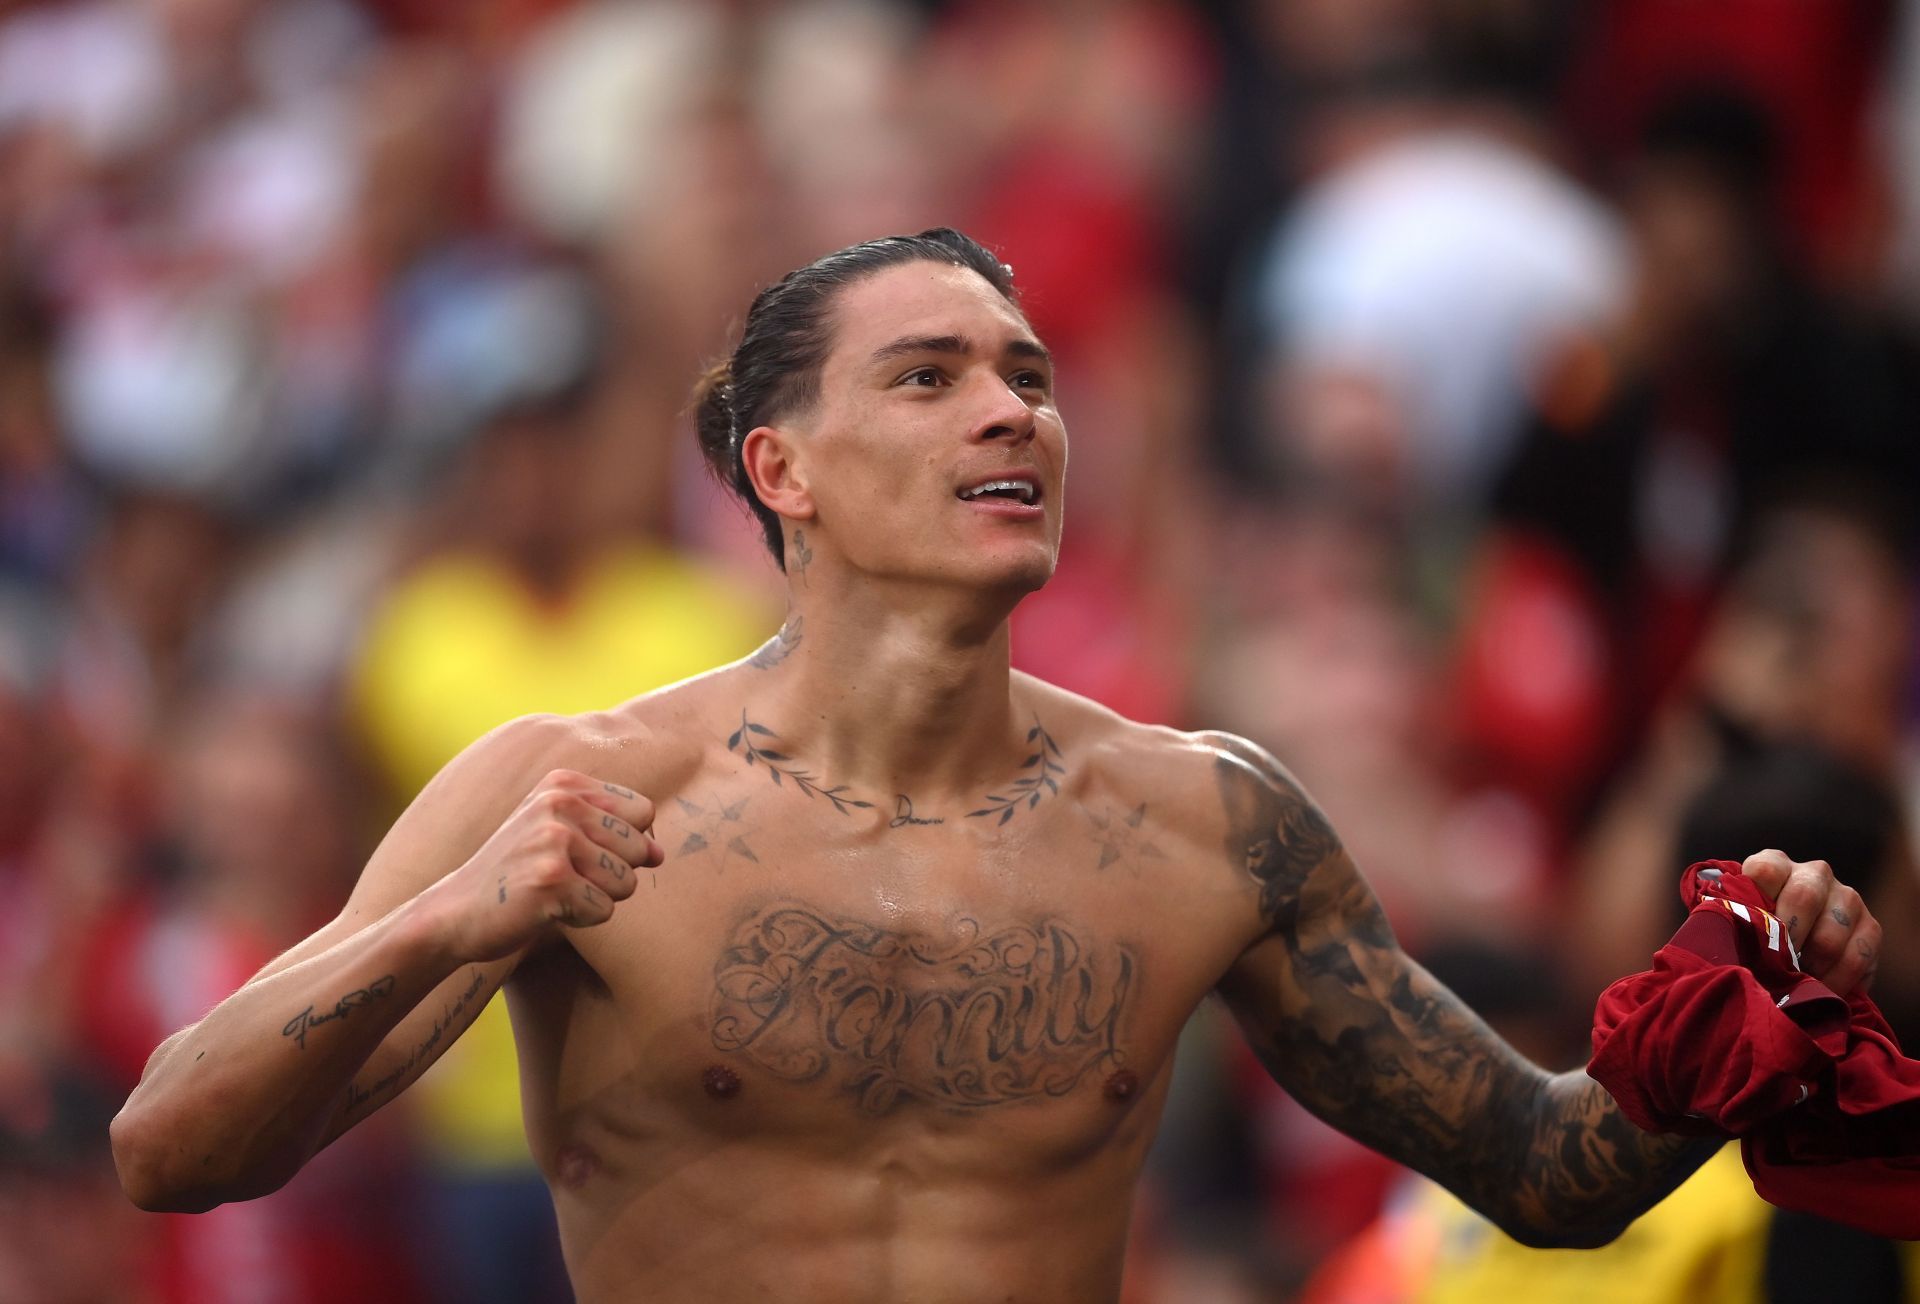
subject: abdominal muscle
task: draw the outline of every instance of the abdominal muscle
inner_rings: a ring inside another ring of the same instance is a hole
[[[586,1144],[562,1147],[550,1176],[569,1269],[581,1304],[669,1301],[771,1300],[827,1304],[1033,1300],[1109,1304],[1117,1298],[1132,1189],[1144,1146],[1109,1146],[1062,1171],[1011,1173],[977,1161],[1005,1148],[1005,1140],[928,1135],[917,1144],[906,1127],[887,1125],[898,1139],[871,1147],[845,1146],[837,1157],[764,1139],[665,1137],[625,1157]]]

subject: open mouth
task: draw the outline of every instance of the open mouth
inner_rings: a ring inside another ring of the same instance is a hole
[[[1009,478],[992,480],[958,491],[956,496],[964,501],[975,502],[999,501],[1032,506],[1039,501],[1039,489],[1036,481],[1023,478]]]

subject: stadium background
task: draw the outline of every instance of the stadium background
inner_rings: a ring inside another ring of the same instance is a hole
[[[1915,708],[1915,506],[1920,505],[1920,5],[1892,0],[0,0],[0,1301],[557,1300],[546,1201],[518,1138],[508,1046],[497,1024],[280,1193],[194,1220],[139,1214],[117,1193],[104,1123],[168,1033],[335,910],[378,832],[447,756],[499,719],[606,704],[742,654],[778,624],[779,582],[743,516],[703,475],[681,403],[700,364],[725,348],[756,285],[817,253],[877,234],[956,224],[1016,269],[1033,320],[1060,358],[1060,399],[1074,442],[1068,537],[1059,578],[1016,616],[1016,662],[1143,718],[1255,737],[1286,760],[1330,811],[1412,947],[1526,1048],[1557,1067],[1579,1063],[1592,997],[1669,929],[1682,829],[1696,797],[1758,765],[1787,788],[1769,807],[1840,788],[1911,810],[1920,791]],[[1262,1079],[1214,1010],[1203,1010],[1151,1166],[1133,1242],[1128,1304],[1417,1298],[1447,1213],[1410,1241],[1392,1220],[1428,1197],[1379,1160],[1316,1125]],[[1813,854],[1868,891],[1889,940],[1879,989],[1892,1016],[1920,1032],[1920,885],[1905,824],[1847,864],[1824,826]]]

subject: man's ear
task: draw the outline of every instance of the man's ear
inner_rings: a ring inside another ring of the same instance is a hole
[[[791,434],[777,427],[762,425],[754,428],[743,438],[741,454],[746,477],[762,503],[784,518],[810,521],[817,512]]]

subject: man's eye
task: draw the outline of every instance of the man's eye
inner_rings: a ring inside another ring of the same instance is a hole
[[[1010,383],[1017,389],[1040,391],[1045,391],[1048,387],[1048,381],[1045,375],[1036,371],[1024,370],[1014,374],[1010,379]]]
[[[931,387],[939,385],[944,379],[937,368],[929,366],[913,370],[904,376],[901,383],[914,386]]]

